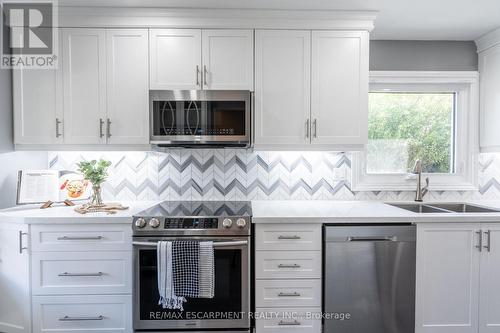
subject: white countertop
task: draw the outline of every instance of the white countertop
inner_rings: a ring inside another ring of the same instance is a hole
[[[379,201],[323,201],[319,200],[297,201],[293,200],[279,201],[252,201],[253,223],[387,223],[460,222],[500,222],[500,213],[415,213],[391,206]],[[90,213],[83,215],[75,212],[73,207],[67,207],[59,205],[48,209],[40,209],[38,205],[18,206],[0,211],[0,222],[25,223],[31,224],[86,223],[131,223],[131,217],[135,214],[154,205],[158,201],[138,201],[134,202],[121,202],[124,206],[128,206],[129,210],[119,211],[115,214],[99,213]],[[500,201],[471,201],[471,203],[500,209]]]

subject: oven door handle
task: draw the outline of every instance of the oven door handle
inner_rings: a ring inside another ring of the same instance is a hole
[[[242,241],[237,241],[217,242],[213,242],[213,246],[216,247],[225,247],[236,246],[247,245],[249,241],[246,240]],[[144,246],[155,247],[157,246],[158,242],[143,242],[133,241],[132,244],[138,246]]]

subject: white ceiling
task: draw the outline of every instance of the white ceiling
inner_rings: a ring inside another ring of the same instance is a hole
[[[335,10],[375,10],[379,12],[371,39],[424,40],[473,40],[486,33],[500,27],[500,0],[59,0],[59,5],[112,6],[148,7],[209,8],[279,9],[298,10],[302,9]]]

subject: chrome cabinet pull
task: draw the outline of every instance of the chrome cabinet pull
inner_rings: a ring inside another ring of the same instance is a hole
[[[57,240],[100,240],[104,238],[103,236],[83,236],[79,237],[61,236],[63,237],[58,237]]]
[[[199,77],[200,73],[199,65],[196,65],[196,85],[198,86],[200,85],[200,81]]]
[[[290,321],[286,321],[280,320],[278,324],[280,326],[300,326],[301,324],[300,322],[296,320]]]
[[[104,319],[104,316],[100,315],[99,316],[93,317],[75,317],[65,316],[61,318],[59,318],[59,321],[100,321]]]
[[[63,122],[58,119],[60,118],[56,118],[56,138],[58,138],[62,136],[62,134],[60,132],[60,124]]]
[[[482,238],[483,238],[482,234],[482,230],[478,230],[480,231],[476,231],[476,233],[478,236],[478,245],[474,246],[477,248],[478,248],[479,252],[482,252],[483,244]]]
[[[58,276],[63,277],[100,277],[104,275],[104,273],[103,272],[91,273],[71,273],[66,272],[58,274]]]
[[[19,253],[22,254],[23,252],[23,250],[27,250],[29,248],[24,246],[23,245],[23,236],[28,234],[21,231],[19,231]]]
[[[106,128],[107,138],[110,138],[111,136],[111,125],[112,123],[110,119],[108,117],[106,121],[107,125],[106,123]]]
[[[309,138],[310,134],[310,128],[309,124],[310,120],[308,119],[307,119],[305,124],[306,128],[306,138]]]
[[[485,250],[486,248],[488,252],[491,252],[491,230],[488,230],[484,233],[487,235],[487,245],[484,246]]]
[[[104,121],[101,117],[99,120],[99,137],[102,138],[104,137],[103,127],[104,125]]]
[[[208,71],[206,65],[204,65],[204,73],[203,77],[204,85],[207,86],[208,86],[207,81]]]
[[[280,292],[278,295],[278,297],[300,297],[301,295],[300,293],[296,292],[288,293]]]
[[[313,136],[315,138],[317,138],[317,119],[314,119],[313,124],[314,129]]]
[[[289,236],[280,235],[279,237],[278,235],[278,239],[281,240],[296,240],[301,239],[301,237],[297,235]]]
[[[297,264],[280,264],[279,263],[278,268],[300,268],[301,266]]]

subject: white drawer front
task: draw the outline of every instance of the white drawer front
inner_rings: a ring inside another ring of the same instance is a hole
[[[98,333],[132,332],[132,307],[131,305],[132,299],[131,295],[125,295],[117,296],[106,295],[102,296],[37,296],[33,297],[33,333],[61,332]]]
[[[256,333],[287,333],[291,332],[300,333],[321,333],[321,317],[316,317],[321,315],[321,308],[293,308],[281,309],[276,317],[276,309],[268,308],[257,308],[257,313],[259,314],[268,313],[269,315],[263,319],[256,319]],[[316,316],[312,315],[310,314],[315,314]]]
[[[321,278],[321,251],[256,251],[255,270],[256,278],[261,279],[285,279],[308,278]]]
[[[321,250],[322,243],[321,232],[322,228],[320,224],[291,224],[287,225],[283,224],[256,224],[256,240],[255,244],[256,250]]]
[[[71,252],[55,253],[52,252],[48,253],[34,253],[32,256],[32,291],[34,295],[69,294],[118,294],[116,293],[128,294],[132,293],[132,265],[131,252]]]
[[[132,229],[130,225],[94,224],[88,224],[86,225],[32,225],[32,236],[31,243],[33,252],[46,251],[132,251],[131,238]]]
[[[321,279],[315,279],[313,280],[256,280],[256,307],[321,307]]]

